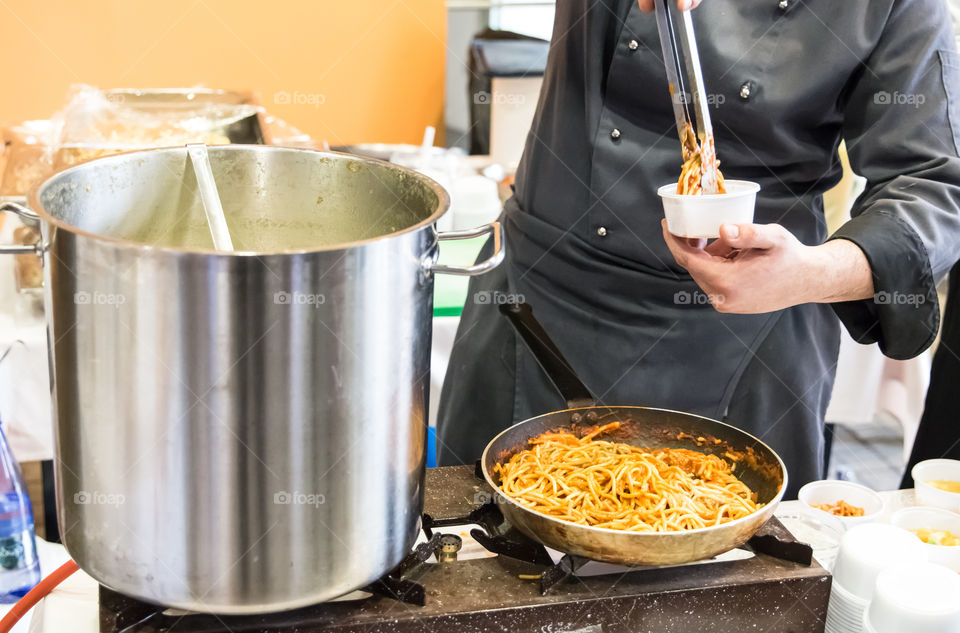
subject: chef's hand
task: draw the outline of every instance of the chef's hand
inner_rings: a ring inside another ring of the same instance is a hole
[[[678,0],[678,9],[682,11],[692,9],[698,6],[702,0]],[[638,0],[639,6],[643,11],[651,12],[655,10],[654,0]]]
[[[730,313],[765,313],[805,303],[828,303],[872,298],[874,294],[872,275],[868,261],[858,246],[848,240],[836,239],[817,246],[804,245],[782,226],[777,224],[726,224],[721,227],[719,238],[708,245],[705,240],[690,240],[672,235],[667,229],[666,220],[662,220],[663,236],[678,264],[685,268],[705,293],[718,311]]]

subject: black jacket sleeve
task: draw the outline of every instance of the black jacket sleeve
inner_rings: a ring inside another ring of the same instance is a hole
[[[834,304],[834,309],[855,340],[864,343],[878,342],[883,353],[895,359],[911,358],[926,349],[936,337],[940,314],[934,285],[960,256],[960,56],[956,53],[950,19],[945,4],[937,0],[899,0],[894,2],[879,42],[851,82],[846,95],[844,131],[852,168],[868,180],[867,189],[854,206],[851,221],[842,226],[830,239],[846,239],[860,246],[872,267],[875,293],[874,299]]]

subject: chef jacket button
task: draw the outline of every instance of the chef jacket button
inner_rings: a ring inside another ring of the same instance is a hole
[[[753,91],[753,83],[749,81],[743,83],[740,89],[739,94],[740,98],[744,101],[748,101],[750,98]]]
[[[621,133],[619,129],[615,128],[610,132],[610,134],[611,138],[615,140],[619,139],[621,137]]]
[[[780,0],[779,4],[778,5],[779,9],[783,11],[787,10],[789,6],[789,0]]]
[[[607,230],[605,227],[601,226],[597,229],[597,235],[601,237],[605,237],[607,234]]]
[[[639,45],[638,41],[634,39],[632,39],[628,44],[628,46],[629,50],[634,51],[638,50]]]

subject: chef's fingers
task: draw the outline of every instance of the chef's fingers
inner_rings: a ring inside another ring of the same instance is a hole
[[[693,250],[689,245],[685,244],[682,240],[671,234],[667,228],[666,220],[662,218],[661,223],[664,240],[678,264],[682,267],[686,267],[687,250]]]
[[[714,258],[703,250],[699,239],[691,239],[678,237],[669,232],[665,219],[661,219],[661,223],[664,239],[667,244],[669,249],[680,266],[687,268],[695,260],[713,260]]]
[[[781,225],[773,224],[762,225],[758,224],[725,224],[720,227],[720,235],[718,242],[733,249],[769,249],[783,244],[789,234]]]
[[[701,0],[678,0],[677,4],[680,11],[689,10],[698,6],[701,2]],[[654,11],[655,7],[654,0],[638,0],[638,3],[641,10],[649,12]]]
[[[740,252],[740,249],[731,246],[723,241],[718,239],[713,241],[704,248],[705,251],[710,254],[719,257],[728,258]]]

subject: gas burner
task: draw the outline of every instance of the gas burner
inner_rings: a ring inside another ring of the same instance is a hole
[[[279,614],[270,614],[259,616],[221,616],[181,611],[147,603],[127,597],[101,586],[100,591],[101,615],[101,631],[111,631],[115,633],[157,633],[183,630],[192,633],[204,633],[227,630],[237,633],[260,631],[262,626],[268,622],[273,626],[285,626],[282,622],[296,622],[297,613],[311,609],[301,609]],[[445,540],[443,534],[434,534],[429,540],[416,546],[395,569],[376,581],[344,597],[347,601],[362,600],[372,596],[420,607],[426,605],[426,591],[423,585],[404,577],[435,556],[440,557]],[[113,628],[103,628],[104,609],[110,612]]]
[[[556,562],[544,546],[510,528],[504,531],[505,521],[494,500],[490,500],[468,517],[444,521],[444,525],[459,525],[483,522],[484,529],[471,529],[470,536],[490,552],[535,565],[548,567],[541,574],[540,592],[545,595],[558,585],[574,576],[587,564],[594,562],[587,558],[566,553]],[[781,525],[772,523],[765,526],[741,548],[754,553],[762,553],[782,560],[807,566],[812,564],[812,549],[809,545],[797,542]],[[610,566],[610,574],[639,573],[663,568],[659,567],[641,567],[627,568],[619,566]],[[713,561],[704,561],[687,564],[693,566]]]
[[[773,519],[745,546],[753,553],[733,552],[730,561],[669,567],[632,568],[607,575],[595,575],[597,562],[549,551],[506,523],[486,484],[476,479],[472,467],[429,469],[427,476],[421,541],[395,570],[365,588],[361,599],[329,602],[287,612],[249,616],[223,616],[179,612],[140,602],[101,587],[100,610],[102,633],[294,633],[417,633],[447,631],[478,633],[495,630],[529,633],[550,630],[622,631],[653,630],[669,633],[705,630],[721,633],[762,630],[766,633],[822,633],[830,584],[829,574],[810,560],[810,548],[794,541],[788,531]]]
[[[433,556],[439,556],[443,542],[443,537],[439,534],[435,534],[425,543],[419,545],[401,561],[397,568],[378,580],[359,591],[417,606],[424,606],[426,601],[425,589],[421,584],[404,578],[405,575],[423,564]]]

